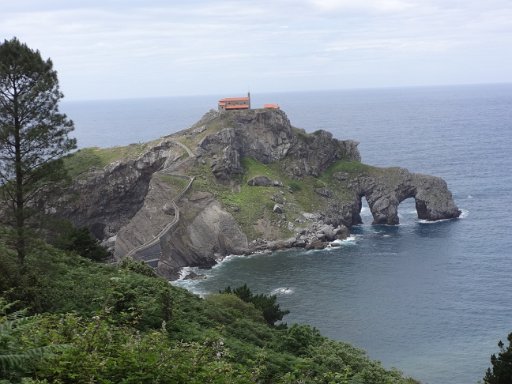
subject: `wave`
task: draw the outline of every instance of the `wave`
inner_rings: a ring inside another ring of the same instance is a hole
[[[271,291],[270,295],[289,295],[294,293],[294,289],[287,287],[280,287]]]
[[[216,259],[217,263],[210,269],[216,269],[224,265],[225,264],[242,257],[249,257],[247,256],[241,255],[237,255],[231,254],[231,255],[224,256],[226,257]]]
[[[433,224],[450,221],[453,220],[457,220],[452,218],[453,219],[444,219],[433,221],[426,220],[422,219],[423,220],[418,220],[418,223],[423,224]],[[469,214],[469,210],[464,209],[460,209],[461,211],[461,213],[458,219],[465,219]]]
[[[350,235],[350,236],[343,240],[337,239],[329,243],[328,244],[325,249],[331,249],[340,247],[344,245],[354,245],[356,242],[356,236],[354,235]]]
[[[190,273],[194,273],[199,274],[198,272],[199,268],[197,267],[183,267],[180,269],[179,278],[175,281],[181,281],[185,279]]]

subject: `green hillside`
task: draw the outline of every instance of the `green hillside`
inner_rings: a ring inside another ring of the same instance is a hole
[[[306,325],[268,324],[259,308],[233,294],[215,294],[202,299],[155,276],[148,267],[129,260],[118,266],[95,263],[76,254],[64,252],[40,241],[32,243],[25,272],[18,269],[13,250],[9,246],[9,234],[4,230],[0,237],[0,272],[3,277],[0,284],[0,383],[288,383],[415,383],[412,379],[405,378],[397,371],[384,369],[379,363],[369,360],[363,352],[347,344],[330,340],[320,335],[316,329]]]

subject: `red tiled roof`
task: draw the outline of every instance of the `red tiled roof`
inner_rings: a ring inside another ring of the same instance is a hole
[[[232,97],[230,98],[223,98],[219,100],[219,102],[234,101],[249,101],[249,97]]]

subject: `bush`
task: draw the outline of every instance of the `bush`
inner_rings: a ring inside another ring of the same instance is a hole
[[[52,356],[53,352],[64,349],[64,346],[56,345],[41,345],[35,340],[31,340],[31,345],[23,345],[23,337],[28,333],[37,325],[38,317],[27,317],[24,310],[12,311],[17,303],[7,303],[4,298],[0,297],[0,383],[7,383],[18,382],[31,371],[40,360]]]
[[[303,189],[300,183],[296,181],[290,181],[288,186],[290,191],[293,192],[298,192]]]
[[[155,277],[157,276],[154,270],[148,265],[143,261],[138,261],[133,259],[129,257],[124,257],[120,264],[120,268],[126,270],[130,271],[149,277]]]
[[[75,252],[83,257],[87,258],[94,261],[104,261],[111,256],[105,248],[101,246],[98,240],[93,237],[87,228],[70,228],[69,230],[63,233],[59,239],[57,239],[55,246],[63,250]]]
[[[489,367],[484,378],[484,383],[489,384],[508,384],[512,383],[512,333],[510,333],[507,338],[509,344],[506,349],[501,339],[498,343],[498,347],[501,349],[497,357],[494,353],[491,357],[492,371]]]
[[[287,329],[285,334],[281,340],[281,348],[284,350],[299,356],[307,356],[310,352],[311,347],[319,345],[325,339],[316,328],[306,325],[293,324],[289,329]]]
[[[220,293],[234,294],[244,301],[250,303],[254,304],[254,306],[262,312],[264,318],[268,325],[274,326],[277,321],[281,321],[284,316],[290,312],[287,310],[281,310],[279,304],[276,303],[277,299],[276,295],[268,295],[260,294],[254,295],[250,290],[246,284],[243,285],[233,290],[232,291],[230,286]]]

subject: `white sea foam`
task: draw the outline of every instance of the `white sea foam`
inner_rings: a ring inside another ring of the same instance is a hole
[[[327,249],[337,248],[342,246],[344,245],[348,245],[355,244],[356,240],[356,236],[354,235],[350,235],[350,236],[343,240],[337,239],[329,243],[326,248]]]
[[[371,215],[371,211],[370,211],[369,207],[362,207],[360,213],[360,215],[367,216],[367,215]]]
[[[461,209],[461,213],[459,217],[460,218],[462,219],[467,217],[469,213],[469,211],[465,209]]]
[[[341,240],[341,243],[346,245],[349,244],[355,244],[357,239],[356,235],[351,235],[346,238],[347,239]]]
[[[422,219],[423,220],[418,220],[419,223],[424,224],[434,224],[442,222],[450,221],[456,219],[444,219],[433,221],[426,220]],[[461,213],[458,219],[463,219],[467,217],[469,213],[469,211],[465,209],[461,209]]]
[[[224,256],[226,257],[216,259],[217,263],[210,269],[216,269],[223,266],[224,265],[239,258],[245,257],[244,258],[252,256],[252,255],[247,256],[245,255],[237,255],[231,254],[231,255]]]
[[[448,222],[446,221],[455,220],[453,219],[442,219],[433,221],[429,220],[421,219],[417,221],[419,222],[417,223],[424,224],[435,224],[443,222]]]
[[[289,295],[294,293],[294,289],[287,287],[280,287],[271,291],[271,295]]]
[[[191,272],[198,273],[198,267],[182,267],[179,274],[179,278],[175,281],[179,281],[184,280],[186,276],[188,276]]]

